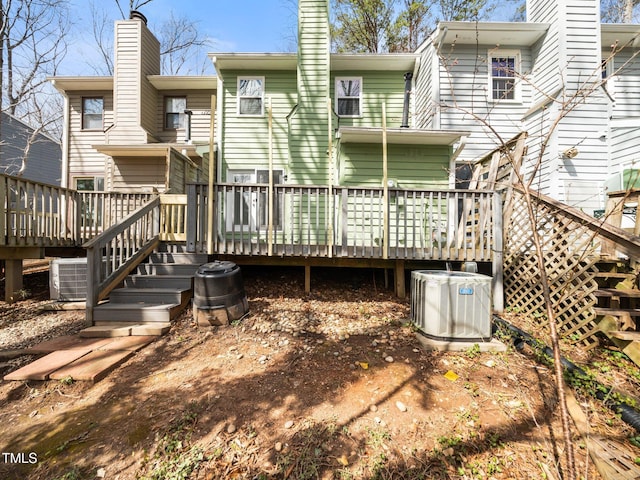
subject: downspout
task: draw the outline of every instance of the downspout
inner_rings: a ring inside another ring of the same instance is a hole
[[[331,218],[329,222],[328,241],[328,257],[333,258],[334,230],[334,224],[336,220],[336,217],[334,209],[333,188],[333,151],[332,112],[332,102],[330,97],[327,97],[328,133],[328,177],[329,183],[328,187],[329,205],[329,214]]]
[[[63,123],[62,148],[61,155],[62,153],[61,178],[61,187],[65,188],[69,188],[68,181],[69,183],[69,162],[68,158],[69,152],[69,123],[70,119],[69,106],[69,97],[65,91],[59,90],[63,97],[64,101]],[[55,80],[52,80],[52,84],[55,86]]]
[[[401,128],[409,128],[409,113],[412,84],[413,72],[406,72],[403,77],[405,82],[404,95],[404,101]]]
[[[208,195],[207,208],[207,244],[206,248],[209,255],[213,254],[213,241],[216,231],[214,223],[215,201],[215,186],[217,166],[215,147],[215,119],[217,118],[216,111],[217,96],[212,94],[211,98],[210,113],[209,159],[207,194]]]

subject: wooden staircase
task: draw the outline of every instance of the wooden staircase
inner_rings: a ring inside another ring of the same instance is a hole
[[[599,288],[596,292],[598,303],[595,309],[598,319],[598,325],[601,331],[624,353],[638,365],[640,365],[640,334],[638,328],[640,313],[640,290],[638,282],[638,272],[633,271],[627,262],[609,260],[601,260],[597,266],[600,271],[597,276]]]
[[[206,254],[187,253],[184,245],[161,243],[159,248],[137,267],[136,272],[125,278],[122,287],[114,289],[110,294],[108,302],[103,303],[94,308],[93,321],[95,326],[168,325],[189,303],[193,295],[193,279],[199,266],[207,262],[208,258]]]

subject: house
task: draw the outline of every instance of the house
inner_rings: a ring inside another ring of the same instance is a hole
[[[31,127],[7,112],[0,112],[0,173],[17,176],[33,181],[55,185],[60,185],[61,179],[61,147],[59,142],[46,134]]]
[[[600,2],[596,0],[528,0],[527,5],[527,22],[441,22],[428,41],[417,50],[421,56],[421,74],[416,79],[416,125],[422,128],[449,128],[462,125],[471,132],[466,147],[458,158],[460,164],[472,162],[521,131],[528,132],[528,151],[523,171],[530,174],[536,163],[542,160],[532,188],[591,214],[605,207],[607,191],[621,190],[637,179],[640,156],[640,118],[637,108],[640,91],[638,80],[640,64],[636,58],[640,25],[600,24]]]
[[[134,11],[130,20],[116,21],[114,48],[115,56],[113,77],[55,77],[50,80],[64,98],[63,185],[82,191],[127,191],[184,193],[186,182],[207,181],[209,156],[212,148],[210,139],[213,126],[211,119],[212,99],[216,92],[216,78],[207,76],[189,77],[160,75],[160,44],[147,27],[145,17]]]

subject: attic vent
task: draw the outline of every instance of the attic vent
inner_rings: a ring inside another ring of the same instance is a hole
[[[130,13],[130,19],[138,19],[142,21],[146,26],[147,24],[147,19],[142,13],[135,10],[131,10]]]

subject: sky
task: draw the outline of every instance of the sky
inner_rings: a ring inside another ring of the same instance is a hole
[[[296,24],[295,0],[155,0],[139,9],[148,18],[148,25],[153,33],[162,22],[169,18],[172,10],[175,16],[185,16],[194,21],[210,41],[210,46],[206,48],[206,52],[282,52],[295,50],[291,39],[295,36]],[[90,0],[73,0],[74,6],[71,38],[72,44],[68,56],[61,69],[60,75],[91,75],[96,73],[86,63],[97,55],[92,47],[94,43],[91,27],[91,13],[88,7]],[[111,18],[111,24],[122,16],[114,0],[102,0],[99,5]],[[120,4],[128,6],[128,0],[121,0]]]
[[[206,53],[213,52],[288,52],[295,51],[297,0],[153,0],[139,9],[147,18],[151,31],[156,32],[161,24],[170,17],[172,11],[176,17],[185,16],[196,23],[203,34],[208,38],[210,43],[201,54],[203,65],[208,61]],[[110,19],[110,24],[122,17],[115,0],[71,0],[74,5],[73,12],[73,25],[70,39],[72,43],[66,59],[58,73],[60,75],[90,75],[103,74],[90,65],[101,64],[93,41],[90,1],[102,8]],[[504,1],[502,7],[495,12],[494,16],[506,15],[513,10],[513,5],[508,1]],[[212,64],[210,69],[196,73],[214,74]],[[129,0],[120,0],[121,5],[128,8]],[[494,20],[507,20],[507,17]]]

